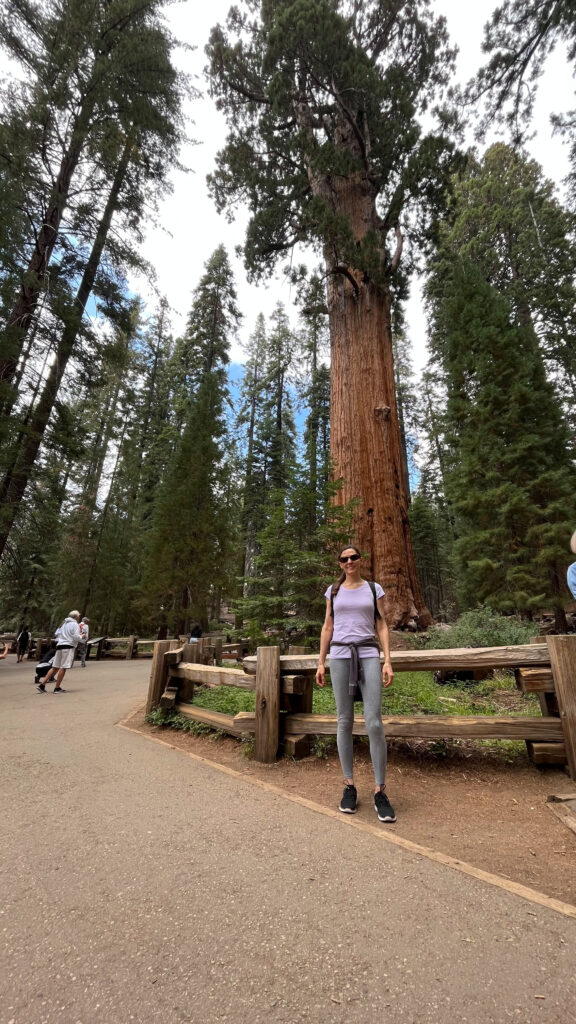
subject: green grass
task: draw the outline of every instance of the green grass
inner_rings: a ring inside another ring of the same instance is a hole
[[[255,692],[230,686],[220,686],[214,689],[202,687],[195,688],[193,705],[206,709],[231,715],[244,711],[255,711]]]

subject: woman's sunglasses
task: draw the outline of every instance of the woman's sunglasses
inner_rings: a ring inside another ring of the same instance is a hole
[[[355,562],[362,557],[358,554],[354,554],[349,556],[343,556],[339,557],[339,563],[345,563],[349,561]]]

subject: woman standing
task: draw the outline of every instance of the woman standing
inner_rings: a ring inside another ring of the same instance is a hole
[[[374,805],[380,821],[393,823],[397,819],[385,791],[387,748],[382,722],[382,684],[388,688],[394,679],[390,659],[389,633],[384,614],[384,592],[379,584],[370,584],[361,577],[361,555],[357,548],[349,546],[342,550],[339,561],[342,573],[337,583],[326,590],[326,616],[321,633],[319,662],[316,677],[317,686],[325,686],[325,660],[330,648],[330,673],[337,709],[337,746],[344,777],[344,791],[339,808],[343,813],[355,813],[358,805],[357,792],[353,779],[353,741],[354,701],[358,683],[361,691],[375,781]],[[384,656],[384,664],[380,666],[379,645],[375,638],[376,630]]]

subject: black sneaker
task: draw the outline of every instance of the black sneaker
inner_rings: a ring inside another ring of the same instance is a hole
[[[358,804],[357,801],[357,791],[355,785],[346,785],[343,794],[339,808],[340,812],[351,814],[356,813]]]
[[[385,792],[379,791],[374,795],[374,805],[380,821],[391,823],[396,822],[396,815]]]
[[[44,693],[46,692],[44,683],[40,683],[36,685],[39,692]]]
[[[62,687],[55,687],[53,691],[53,693],[55,693],[68,692]]]

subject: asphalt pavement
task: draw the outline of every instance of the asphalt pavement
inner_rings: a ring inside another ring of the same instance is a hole
[[[0,1013],[1,1024],[176,1024],[180,1022],[268,1024],[504,1024],[566,1024],[576,1018],[576,921],[401,848],[258,787],[115,725],[146,699],[150,661],[90,663],[66,674],[64,695],[38,694],[33,684],[34,664],[9,657],[0,663],[1,814]],[[430,805],[430,816],[442,815],[442,807]]]

